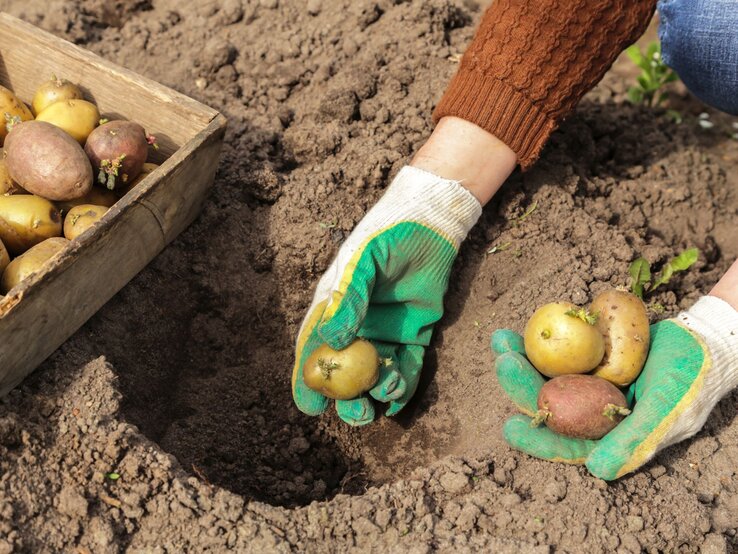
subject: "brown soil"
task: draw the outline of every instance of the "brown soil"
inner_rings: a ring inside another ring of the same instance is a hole
[[[593,478],[583,468],[545,463],[511,451],[500,438],[501,422],[514,412],[495,380],[488,338],[496,327],[518,328],[537,305],[558,298],[584,303],[603,288],[627,283],[627,264],[639,253],[658,263],[690,244],[703,250],[699,267],[674,281],[653,299],[673,314],[707,291],[738,254],[738,144],[726,135],[734,119],[713,113],[714,129],[701,131],[693,118],[704,109],[686,97],[676,99],[686,121],[676,126],[664,113],[623,104],[629,67],[620,63],[557,133],[534,171],[514,176],[484,214],[460,253],[447,300],[447,313],[427,354],[423,380],[415,400],[399,417],[350,430],[333,415],[307,419],[292,406],[289,388],[294,337],[316,282],[340,243],[431,129],[429,115],[471,34],[481,8],[472,0],[223,0],[219,2],[8,0],[2,8],[215,107],[228,116],[230,126],[214,192],[199,220],[16,390],[0,402],[0,552],[382,551],[611,552],[722,552],[738,549],[738,424],[735,393],[720,403],[699,437],[666,451],[640,472],[611,485]],[[508,250],[487,255],[490,246],[510,243]]]

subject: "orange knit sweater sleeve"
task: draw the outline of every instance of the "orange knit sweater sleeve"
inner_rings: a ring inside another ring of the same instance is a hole
[[[486,12],[472,42],[462,58],[459,69],[434,112],[434,121],[446,116],[456,116],[472,122],[493,134],[516,152],[520,164],[525,169],[535,161],[547,139],[562,119],[569,114],[584,94],[598,82],[624,48],[635,41],[645,30],[654,12],[656,0],[496,0]]]

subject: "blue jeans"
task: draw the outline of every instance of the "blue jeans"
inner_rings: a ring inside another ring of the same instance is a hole
[[[658,6],[660,17],[659,35],[661,40],[663,61],[674,70],[692,93],[705,103],[728,113],[738,115],[738,0],[660,0]]]

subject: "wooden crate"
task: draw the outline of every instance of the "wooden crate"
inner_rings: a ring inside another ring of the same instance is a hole
[[[175,91],[111,63],[87,51],[6,14],[0,14],[0,83],[14,91],[21,99],[29,103],[36,88],[53,74],[79,84],[88,99],[96,103],[105,117],[135,120],[158,139],[160,150],[149,160],[162,164],[109,210],[98,225],[75,240],[48,265],[47,269],[32,276],[0,299],[0,395],[7,393],[52,353],[142,269],[196,217],[213,182],[226,125],[226,119],[216,111]]]

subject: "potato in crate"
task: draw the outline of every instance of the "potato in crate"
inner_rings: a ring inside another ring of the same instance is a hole
[[[0,395],[7,393],[56,349],[141,270],[196,217],[213,182],[226,124],[225,118],[216,111],[173,90],[106,61],[89,52],[6,14],[0,16],[0,102],[5,120],[0,137],[5,142],[0,174],[0,261],[2,295],[0,299]]]

